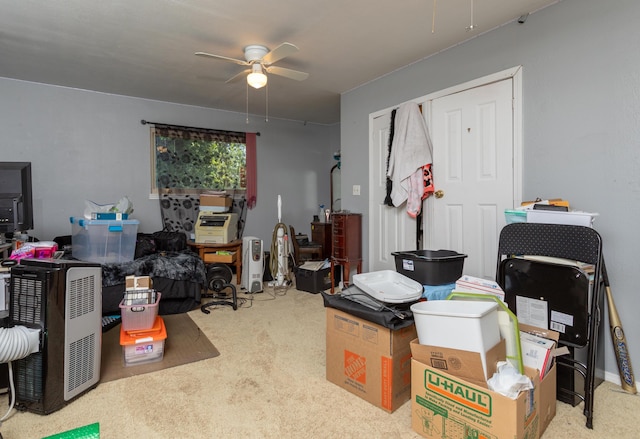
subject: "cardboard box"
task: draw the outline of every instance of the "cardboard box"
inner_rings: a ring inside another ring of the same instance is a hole
[[[428,365],[436,369],[439,369],[482,387],[487,387],[486,380],[484,376],[482,356],[477,352],[467,351],[437,346],[420,345],[418,339],[409,342],[413,357],[419,361]],[[490,378],[495,372],[497,362],[506,358],[506,343],[502,341],[486,352],[487,373]]]
[[[408,343],[417,337],[414,325],[398,330],[393,330],[332,308],[326,308],[326,379],[388,412],[392,412],[409,400],[411,393],[411,350]]]
[[[227,208],[231,207],[233,201],[231,197],[225,196],[206,194],[200,194],[200,206],[210,206],[223,207]]]
[[[483,438],[495,438],[534,439],[539,437],[540,383],[537,370],[525,369],[534,384],[534,389],[523,392],[514,400],[489,390],[484,380],[481,364],[480,354],[437,347],[421,345],[416,340],[411,343],[412,356],[412,386],[411,397],[412,429],[426,438],[439,439],[445,437],[450,439]],[[487,353],[505,358],[505,345],[504,340]],[[441,356],[447,361],[445,370],[431,366],[432,361]],[[464,375],[470,379],[464,379],[459,376]]]
[[[545,376],[541,382],[540,387],[540,437],[545,432],[550,422],[552,421],[556,414],[557,396],[557,391],[556,387],[557,383],[557,375],[555,362],[550,371]]]
[[[150,276],[138,276],[130,275],[125,277],[125,290],[147,290],[152,289],[153,285],[152,280]]]

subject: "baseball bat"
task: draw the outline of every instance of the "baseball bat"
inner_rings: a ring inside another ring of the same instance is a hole
[[[607,299],[610,331],[611,336],[618,367],[622,390],[633,394],[637,393],[636,385],[629,354],[628,346],[621,321],[615,305],[608,278],[605,265],[603,261],[603,277]]]

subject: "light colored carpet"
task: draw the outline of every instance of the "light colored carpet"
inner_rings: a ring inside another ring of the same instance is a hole
[[[290,289],[286,294],[277,295],[267,292],[254,295],[254,300],[234,312],[230,307],[214,308],[208,316],[197,309],[188,313],[220,352],[218,357],[101,384],[62,409],[46,416],[14,411],[0,429],[5,439],[33,439],[42,437],[99,421],[102,438],[326,438],[419,438],[411,429],[410,402],[389,414],[325,380],[325,313],[321,296]],[[559,402],[556,417],[543,437],[547,439],[592,438],[636,438],[640,429],[640,397],[617,392],[618,386],[605,382],[596,391],[593,431],[586,429],[581,405],[573,407]],[[6,398],[2,398],[1,414],[6,411]]]

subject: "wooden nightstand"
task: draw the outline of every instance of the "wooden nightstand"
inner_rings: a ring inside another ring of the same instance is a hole
[[[352,263],[356,265],[357,274],[362,272],[362,215],[357,213],[334,213],[332,216],[332,242],[331,265],[331,294],[334,294],[334,265],[341,265],[344,267],[342,277],[344,286],[348,285],[351,266]]]

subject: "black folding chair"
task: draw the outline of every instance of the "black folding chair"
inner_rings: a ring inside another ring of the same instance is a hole
[[[583,401],[587,428],[592,428],[593,412],[593,398],[595,389],[597,360],[602,356],[602,346],[599,346],[601,316],[603,311],[602,276],[603,261],[601,236],[591,227],[556,224],[515,223],[506,226],[501,230],[498,248],[497,281],[505,292],[505,300],[512,311],[518,316],[517,302],[524,306],[528,300],[540,300],[547,303],[547,313],[546,320],[550,327],[560,333],[560,344],[568,347],[570,355],[557,357],[558,376],[557,399],[575,405]],[[528,259],[523,256],[542,256],[580,262],[580,266],[555,261]],[[575,385],[576,372],[584,378],[584,388],[581,392]],[[586,359],[575,358],[586,349]],[[593,270],[586,271],[586,266]]]

